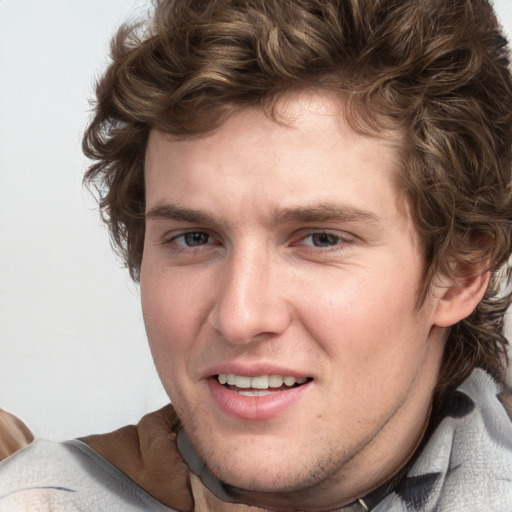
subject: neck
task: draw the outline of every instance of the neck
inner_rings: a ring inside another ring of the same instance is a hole
[[[179,430],[177,439],[179,450],[189,467],[199,477],[196,486],[200,480],[214,496],[226,502],[227,510],[238,510],[234,504],[243,503],[255,508],[250,510],[267,510],[288,512],[300,510],[312,512],[333,510],[351,512],[364,512],[372,507],[388,494],[412,455],[420,444],[427,426],[430,408],[427,408],[423,423],[416,437],[406,444],[408,449],[396,450],[391,454],[396,458],[386,457],[388,468],[393,468],[393,473],[379,474],[373,461],[369,460],[365,479],[356,478],[358,482],[364,481],[364,485],[356,485],[352,483],[356,468],[352,469],[354,460],[344,465],[347,467],[335,477],[329,478],[309,488],[296,490],[292,492],[256,492],[227,485],[216,478],[208,469],[191,444],[183,429]]]

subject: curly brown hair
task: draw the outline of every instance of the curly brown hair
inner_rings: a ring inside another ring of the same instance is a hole
[[[148,21],[122,26],[112,43],[112,62],[98,84],[94,116],[86,132],[83,145],[85,154],[94,161],[86,174],[85,183],[97,189],[103,218],[109,227],[113,245],[122,256],[134,280],[138,280],[142,257],[145,225],[144,157],[149,131],[154,128],[187,138],[214,130],[235,110],[270,103],[292,90],[311,87],[338,91],[346,100],[346,117],[356,129],[376,133],[388,122],[406,134],[400,178],[425,248],[425,282],[420,300],[424,299],[434,275],[439,274],[460,278],[487,269],[492,275],[485,296],[473,313],[450,330],[438,385],[441,392],[460,383],[477,365],[503,382],[507,363],[504,318],[512,294],[499,292],[512,245],[512,80],[507,46],[490,3],[484,0],[157,0]]]

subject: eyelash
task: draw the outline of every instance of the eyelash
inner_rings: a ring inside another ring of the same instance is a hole
[[[348,236],[345,237],[325,230],[312,231],[310,230],[299,235],[290,245],[293,247],[301,245],[309,250],[315,251],[326,252],[339,250],[355,241]],[[174,250],[182,252],[197,252],[210,245],[212,240],[216,240],[214,236],[206,231],[197,230],[183,232],[163,241],[163,245],[173,246]],[[206,241],[197,245],[187,245],[186,238],[196,236],[208,237]],[[313,237],[324,237],[326,245],[315,245],[313,241]],[[313,243],[303,243],[310,237]],[[180,244],[180,238],[182,241]]]
[[[300,240],[304,241],[308,238],[314,239],[314,237],[324,237],[327,241],[327,245],[315,245],[314,243],[308,244],[303,245],[311,246],[317,248],[322,248],[328,250],[333,250],[333,248],[344,243],[348,243],[348,240],[338,235],[324,231],[320,231],[318,232],[314,232],[302,237]]]
[[[164,239],[162,243],[166,246],[170,246],[172,250],[179,253],[183,252],[188,253],[192,253],[204,250],[204,248],[210,245],[211,240],[216,240],[211,234],[206,231],[200,230],[192,230],[177,234],[167,239]],[[206,243],[202,243],[197,245],[187,245],[186,240],[187,237],[193,237],[197,235],[207,237]]]
[[[198,236],[201,237],[205,237],[212,238],[210,237],[212,236],[207,233],[199,231],[191,231],[193,232],[188,232],[178,236],[174,238],[174,241],[178,240],[179,238],[183,238],[184,241],[186,241],[187,237],[193,238]],[[181,245],[185,245],[190,248],[205,245],[207,244],[204,244],[200,243],[196,245],[191,245],[184,243],[186,244],[179,244]]]

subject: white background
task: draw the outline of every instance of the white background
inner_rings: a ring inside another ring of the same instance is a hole
[[[149,0],[0,0],[0,406],[15,413],[27,422],[37,436],[58,440],[112,429],[138,420],[143,413],[164,404],[166,399],[155,372],[147,346],[140,310],[138,291],[111,252],[106,231],[99,220],[94,203],[80,185],[86,162],[80,151],[80,139],[87,120],[94,79],[105,66],[109,38],[117,26],[129,16],[142,13]],[[512,0],[495,0],[505,30],[512,36]]]

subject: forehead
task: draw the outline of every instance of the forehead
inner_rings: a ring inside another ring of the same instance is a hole
[[[224,200],[229,196],[231,210],[238,202],[242,212],[250,211],[251,207],[273,211],[281,208],[318,203],[342,203],[350,207],[359,208],[373,204],[376,216],[383,205],[400,198],[396,177],[400,159],[400,138],[398,133],[382,132],[377,136],[358,133],[345,120],[343,101],[335,93],[307,91],[281,98],[270,113],[260,108],[243,109],[230,117],[216,130],[207,134],[185,139],[153,130],[150,136],[146,157],[146,188],[148,209],[167,202],[178,203],[198,209],[212,209],[217,199]]]

